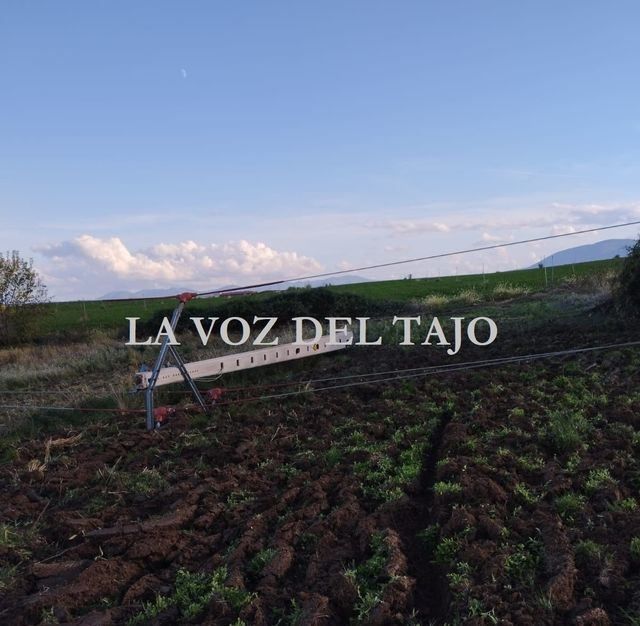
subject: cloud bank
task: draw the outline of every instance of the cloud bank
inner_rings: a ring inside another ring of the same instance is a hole
[[[261,242],[254,243],[244,240],[205,244],[189,240],[177,243],[160,243],[142,250],[130,250],[119,237],[101,238],[84,234],[71,240],[41,247],[36,250],[50,261],[49,274],[71,282],[74,276],[91,274],[104,285],[139,288],[141,282],[152,286],[167,286],[179,284],[188,284],[195,287],[213,286],[248,281],[261,281],[276,280],[294,274],[306,274],[320,272],[323,268],[315,259],[289,251],[279,251]]]
[[[485,215],[480,219],[470,220],[460,213],[451,213],[447,219],[432,220],[427,218],[395,219],[379,219],[367,221],[364,226],[371,230],[383,230],[393,235],[417,235],[425,233],[450,233],[476,231],[483,232],[482,241],[503,241],[508,238],[492,235],[487,231],[501,231],[544,228],[550,229],[551,234],[569,233],[589,228],[633,221],[640,219],[640,203],[623,206],[610,206],[594,204],[588,205],[577,205],[558,203],[552,203],[543,210],[513,211],[506,217],[494,214]]]

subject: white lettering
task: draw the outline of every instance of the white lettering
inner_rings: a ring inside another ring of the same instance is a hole
[[[259,321],[268,320],[268,321],[263,330],[258,334],[257,338],[253,341],[253,345],[257,345],[268,346],[278,345],[280,339],[276,337],[276,338],[270,342],[265,342],[264,340],[267,335],[273,327],[277,321],[278,317],[262,317],[254,316],[253,324]]]

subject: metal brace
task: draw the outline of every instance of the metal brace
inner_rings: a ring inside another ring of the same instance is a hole
[[[208,407],[200,392],[192,378],[189,374],[181,357],[174,346],[169,343],[169,337],[165,336],[162,343],[145,391],[146,424],[147,430],[153,430],[156,426],[154,416],[154,399],[153,394],[160,371],[164,366],[168,351],[169,351],[176,362],[176,366],[204,412],[208,412]],[[179,303],[173,312],[170,324],[174,332],[186,303],[197,296],[193,293],[186,292],[178,296]]]

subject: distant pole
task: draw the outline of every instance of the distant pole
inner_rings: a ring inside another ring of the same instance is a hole
[[[554,283],[554,255],[552,255],[551,259],[552,263],[551,272],[551,281],[553,285]]]

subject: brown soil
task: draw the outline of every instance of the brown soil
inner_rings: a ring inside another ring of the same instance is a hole
[[[0,564],[17,572],[0,599],[0,623],[18,626],[55,620],[62,624],[124,624],[158,595],[172,595],[178,570],[209,573],[226,565],[227,585],[255,593],[248,605],[238,611],[215,596],[194,619],[181,618],[174,607],[159,613],[151,623],[231,624],[240,617],[247,624],[349,624],[358,621],[358,590],[345,571],[372,558],[371,537],[382,532],[386,548],[380,596],[361,622],[369,624],[465,623],[472,624],[620,624],[640,609],[640,566],[629,553],[630,538],[640,535],[640,513],[614,506],[639,492],[638,449],[620,423],[640,428],[640,401],[633,352],[581,356],[577,373],[593,365],[609,401],[589,400],[585,409],[597,427],[572,471],[566,468],[571,455],[550,451],[542,434],[547,408],[566,393],[553,382],[566,374],[564,361],[454,373],[415,380],[401,393],[397,384],[375,385],[272,402],[220,407],[207,425],[199,426],[201,418],[183,411],[161,431],[146,433],[139,417],[119,416],[86,428],[83,438],[53,449],[47,467],[34,469],[32,460],[43,462],[46,439],[25,440],[13,462],[0,468],[1,520],[17,538],[0,546]],[[339,427],[349,423],[369,443],[389,442],[388,457],[398,460],[409,440],[391,441],[398,427],[418,424],[424,401],[435,402],[438,423],[425,450],[420,477],[406,483],[402,497],[385,502],[366,492],[355,467],[373,454],[356,449],[329,463],[326,452],[335,444]],[[557,513],[556,497],[569,492],[584,493],[590,469],[606,467],[615,481],[585,496],[585,505],[569,523]],[[621,339],[620,335],[585,336],[565,328],[531,341],[526,352]],[[438,542],[453,537],[457,550],[448,563],[438,561],[419,533],[436,524]],[[599,557],[585,557],[576,546],[589,539],[605,547]],[[386,367],[410,367],[405,354],[385,353]],[[460,484],[460,493],[440,493],[433,486],[448,481]],[[255,556],[269,548],[271,557],[261,569],[255,568]],[[354,352],[352,370],[363,369],[361,352]],[[542,461],[522,465],[524,457]]]

